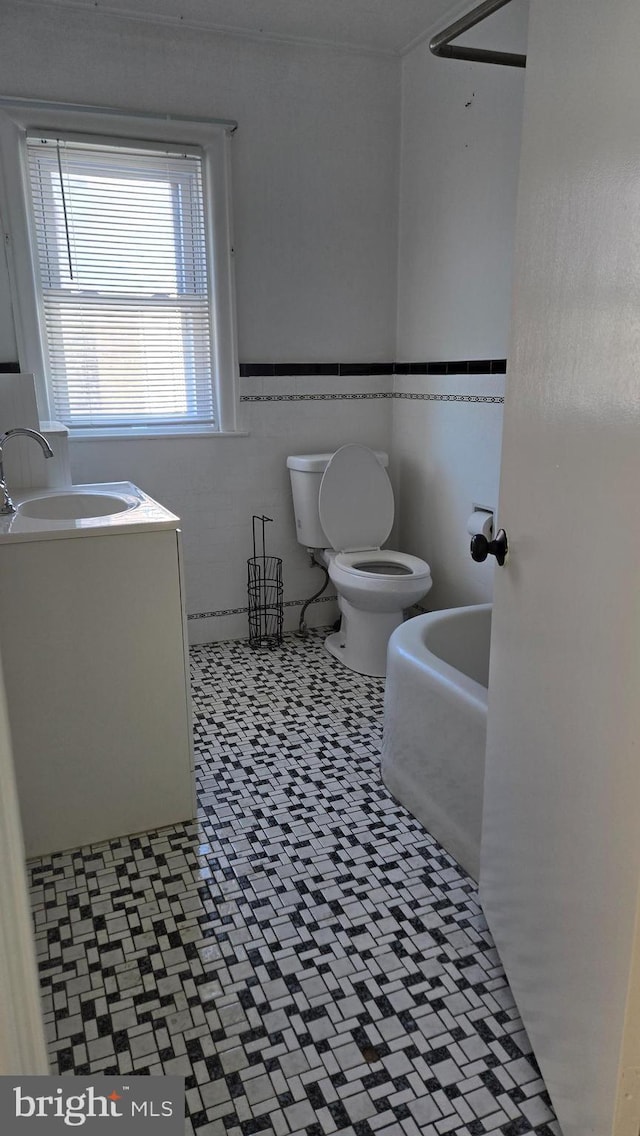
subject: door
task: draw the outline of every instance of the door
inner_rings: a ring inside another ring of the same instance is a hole
[[[0,668],[0,1075],[19,1074],[43,1074],[49,1072],[45,1046],[35,959],[31,918],[24,865],[24,849],[21,832],[2,673]]]
[[[531,8],[517,230],[513,319],[505,416],[499,519],[509,536],[510,554],[506,567],[496,569],[481,877],[482,902],[565,1136],[639,1136],[640,1120],[636,1083],[640,1068],[640,1020],[637,922],[640,841],[640,10],[637,0],[535,0]]]

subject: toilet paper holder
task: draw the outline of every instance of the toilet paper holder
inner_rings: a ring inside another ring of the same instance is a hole
[[[474,503],[472,507],[473,510],[467,521],[467,531],[470,536],[479,534],[483,536],[488,540],[493,539],[494,533],[494,510],[490,506]]]

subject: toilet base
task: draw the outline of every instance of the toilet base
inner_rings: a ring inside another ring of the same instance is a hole
[[[384,677],[386,673],[387,646],[390,635],[403,621],[403,612],[375,612],[358,610],[342,597],[339,597],[339,605],[342,617],[341,629],[329,635],[324,642],[326,650],[348,668],[360,674],[372,677]]]

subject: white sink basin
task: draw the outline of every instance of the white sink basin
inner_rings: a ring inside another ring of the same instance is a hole
[[[46,496],[31,498],[18,505],[17,511],[19,515],[30,518],[45,520],[75,520],[110,516],[137,507],[139,502],[136,498],[124,495],[120,496],[103,493],[82,492],[68,493],[49,493]]]
[[[16,512],[0,517],[0,548],[7,543],[100,536],[110,533],[128,533],[177,528],[180,519],[131,482],[120,481],[97,483],[51,488],[15,489],[13,496]]]

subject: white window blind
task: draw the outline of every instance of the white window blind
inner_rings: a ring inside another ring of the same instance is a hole
[[[216,418],[212,374],[211,324],[201,158],[195,149],[188,153],[145,148],[129,143],[111,145],[60,138],[28,137],[27,148],[50,392],[55,416],[73,428],[215,425]]]

